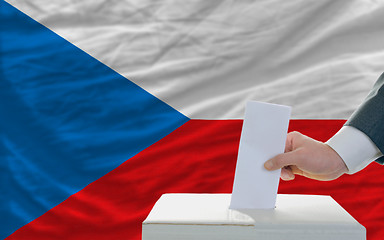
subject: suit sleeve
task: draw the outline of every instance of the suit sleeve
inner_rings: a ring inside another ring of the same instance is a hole
[[[358,129],[364,133],[372,140],[382,153],[384,153],[384,72],[376,82],[373,88],[365,100],[352,115],[346,123],[345,125],[354,127]],[[375,160],[381,164],[384,164],[384,156]]]

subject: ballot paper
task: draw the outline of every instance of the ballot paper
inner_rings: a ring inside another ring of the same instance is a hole
[[[281,170],[269,171],[264,168],[264,163],[269,159],[279,154],[284,152],[285,144],[291,109],[287,106],[251,101],[246,104],[245,114],[241,136],[232,194],[230,206],[231,209],[271,209],[275,208],[278,187]]]

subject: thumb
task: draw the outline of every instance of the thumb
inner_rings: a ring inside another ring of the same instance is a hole
[[[271,170],[276,170],[282,168],[286,166],[295,165],[297,165],[297,163],[299,159],[298,152],[296,151],[292,151],[286,153],[280,154],[270,159],[264,163],[264,167],[268,170],[273,171]]]

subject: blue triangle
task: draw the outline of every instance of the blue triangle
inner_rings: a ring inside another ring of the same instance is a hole
[[[0,239],[5,238],[24,225],[40,216],[89,184],[115,168],[125,161],[165,136],[186,122],[188,118],[59,36],[4,1],[0,1],[0,161],[0,209],[2,222],[0,226]]]

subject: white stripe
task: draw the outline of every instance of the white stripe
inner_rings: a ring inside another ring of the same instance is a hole
[[[7,0],[7,1],[148,91],[191,118],[213,119],[242,118],[246,100],[262,101],[293,106],[292,118],[347,118],[363,100],[376,79],[383,70],[384,62],[384,49],[382,41],[384,37],[384,2],[372,1],[297,0],[293,1],[211,1],[201,0],[165,1],[141,0],[121,1],[93,0],[81,1]]]

